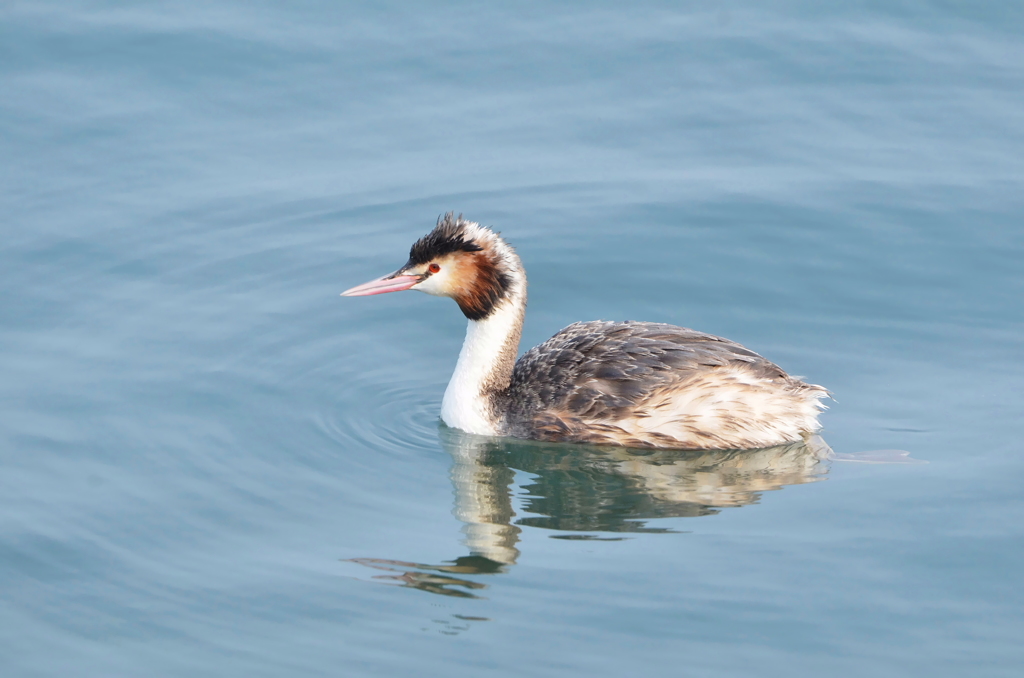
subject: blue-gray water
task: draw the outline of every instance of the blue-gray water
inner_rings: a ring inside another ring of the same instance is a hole
[[[6,2],[0,10],[0,669],[5,676],[830,676],[1019,676],[1024,669],[1024,451],[1020,434],[1024,370],[1024,11],[1019,3],[742,3],[359,4],[217,2],[153,3]],[[740,458],[473,441],[437,426],[439,403],[465,329],[454,303],[411,293],[343,300],[338,292],[401,265],[409,245],[447,209],[497,228],[518,248],[531,277],[525,347],[580,319],[637,319],[676,323],[733,338],[835,393],[822,437],[840,455],[901,448],[927,465],[828,462],[801,450]]]

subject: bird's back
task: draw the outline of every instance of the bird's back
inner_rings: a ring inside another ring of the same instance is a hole
[[[545,342],[527,351],[515,364],[510,386],[495,398],[505,435],[553,441],[604,443],[641,447],[722,449],[766,447],[800,439],[804,434],[818,430],[819,399],[827,395],[825,389],[787,375],[781,368],[735,342],[685,328],[660,323],[591,321],[572,324]]]

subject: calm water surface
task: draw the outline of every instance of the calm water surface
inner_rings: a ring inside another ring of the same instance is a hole
[[[1016,3],[853,3],[832,11],[798,3],[506,5],[444,4],[7,2],[0,11],[0,465],[0,671],[5,676],[626,676],[1019,676],[1024,669],[1024,452],[1020,431],[1024,374],[1024,13]],[[576,319],[638,319],[676,323],[733,338],[836,393],[820,440],[748,453],[643,452],[474,438],[438,425],[439,402],[464,334],[464,319],[451,301],[412,294],[341,300],[339,291],[401,265],[410,243],[448,209],[497,228],[518,248],[531,278],[525,345],[534,345]],[[877,449],[903,449],[928,464],[867,464],[834,460]]]

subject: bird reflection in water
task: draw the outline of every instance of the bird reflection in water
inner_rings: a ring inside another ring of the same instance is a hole
[[[430,565],[404,561],[369,558],[355,558],[348,561],[376,569],[399,573],[386,575],[376,575],[374,579],[389,584],[418,589],[432,593],[461,598],[479,598],[470,591],[487,588],[485,584],[459,578],[451,575],[460,574],[492,574],[504,571],[505,565],[482,556],[470,555],[460,557],[446,565]]]
[[[374,576],[379,581],[448,596],[475,598],[486,585],[463,577],[498,574],[517,562],[522,525],[572,533],[551,535],[556,538],[606,540],[624,537],[603,537],[589,533],[673,533],[668,527],[648,527],[647,520],[674,517],[697,517],[717,514],[721,509],[757,503],[762,492],[817,481],[827,473],[832,451],[822,438],[813,435],[802,441],[759,450],[688,451],[566,444],[477,436],[441,425],[440,440],[453,459],[451,474],[455,497],[454,515],[464,523],[465,545],[470,553],[441,566],[366,557],[349,561],[393,573]],[[522,487],[521,518],[513,506],[513,485],[516,469],[531,474],[531,481]]]

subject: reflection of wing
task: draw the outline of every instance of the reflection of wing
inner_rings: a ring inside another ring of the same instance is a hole
[[[787,485],[801,484],[820,480],[827,470],[822,462],[829,458],[831,450],[820,437],[814,436],[805,442],[765,449],[722,452],[704,452],[661,463],[651,463],[650,458],[624,458],[615,463],[618,471],[635,479],[650,496],[662,502],[696,504],[708,507],[737,507],[757,502],[760,492],[780,489]]]
[[[455,515],[466,524],[467,544],[473,553],[502,563],[515,563],[519,525],[574,531],[663,532],[669,529],[644,527],[644,519],[709,515],[725,507],[738,507],[758,501],[761,492],[814,481],[826,473],[830,448],[817,435],[801,442],[767,449],[693,452],[662,450],[647,451],[616,447],[601,447],[479,437],[448,428],[442,430],[442,442],[454,458],[452,475],[456,498]],[[535,476],[525,488],[525,510],[532,515],[515,520],[509,489],[513,479],[512,467]]]

